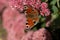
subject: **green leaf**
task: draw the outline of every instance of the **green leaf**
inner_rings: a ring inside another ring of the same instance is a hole
[[[59,14],[57,13],[54,14],[54,13],[51,14],[52,16],[51,20],[53,21],[58,18]]]
[[[41,22],[44,22],[46,18],[41,18]]]
[[[46,27],[46,23],[44,23],[40,26],[42,27]]]
[[[58,0],[52,0],[50,4],[51,5],[55,5],[57,1]]]
[[[33,30],[36,31],[38,29],[36,27],[38,26],[34,27]]]
[[[42,16],[40,16],[40,21],[43,22],[44,22],[46,18]]]
[[[52,9],[53,13],[57,13],[58,12],[58,8],[56,6],[52,6]]]

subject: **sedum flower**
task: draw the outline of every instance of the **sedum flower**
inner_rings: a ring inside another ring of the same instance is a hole
[[[18,40],[25,34],[24,30],[25,30],[26,23],[26,19],[24,14],[22,13],[20,13],[16,10],[14,9],[13,11],[11,8],[7,8],[3,13],[3,26],[6,30],[8,34],[8,35],[7,39],[10,40]]]
[[[40,29],[35,32],[34,32],[32,40],[52,40],[51,35],[45,28],[42,28]]]
[[[25,35],[23,36],[21,40],[52,40],[51,34],[44,28],[42,28],[38,30],[34,32],[35,31],[30,31]]]
[[[40,14],[43,16],[49,16],[50,14],[50,10],[48,8],[48,4],[44,2],[42,2],[41,5],[41,9]]]
[[[41,0],[12,0],[10,1],[9,2],[9,6],[3,13],[3,17],[2,15],[3,19],[3,26],[6,30],[8,34],[7,36],[7,40],[51,40],[51,36],[49,32],[44,28],[42,28],[38,30],[34,31],[30,31],[26,33],[24,31],[26,27],[26,18],[24,14],[23,13],[19,13],[17,10],[17,9],[21,9],[19,10],[22,11],[25,4],[27,5],[31,5],[31,6],[36,8],[39,9],[41,7],[40,13],[43,17],[45,15],[46,16],[50,15],[50,12],[48,8],[46,7],[48,7],[47,3],[43,3],[45,2],[41,3]],[[41,4],[41,5],[40,6],[40,4]],[[48,38],[47,39],[47,37],[48,37]]]
[[[41,2],[41,0],[11,0],[7,3],[9,3],[9,6],[11,6],[15,8],[20,9],[22,12],[24,5],[30,5],[35,8],[39,9]]]

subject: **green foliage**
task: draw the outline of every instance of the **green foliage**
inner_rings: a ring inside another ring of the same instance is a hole
[[[42,2],[45,2],[45,0],[42,0]]]
[[[59,2],[60,2],[60,0],[51,0],[50,3],[48,4],[49,5],[49,7],[51,9],[51,20],[52,22],[49,28],[50,28],[50,30],[52,32],[53,36],[55,36],[54,39],[59,37],[55,35],[58,35],[58,34],[55,34],[55,31],[56,29],[60,29],[60,3]],[[55,40],[60,40],[60,38]],[[58,30],[59,31],[59,30]],[[54,33],[54,34],[53,33]]]
[[[52,0],[50,4],[51,5],[55,5],[57,1],[58,0]]]
[[[58,13],[58,8],[56,6],[52,6],[52,9],[53,13]]]

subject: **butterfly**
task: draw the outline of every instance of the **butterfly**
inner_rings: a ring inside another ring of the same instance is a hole
[[[26,29],[30,29],[34,27],[39,21],[39,14],[38,10],[29,5],[24,5],[24,12],[26,16]]]

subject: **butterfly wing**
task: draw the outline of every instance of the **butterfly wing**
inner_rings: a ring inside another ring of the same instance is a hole
[[[39,21],[39,14],[38,10],[30,6],[25,6],[25,8],[24,8],[27,20],[26,25],[27,29],[30,29],[34,27]]]

